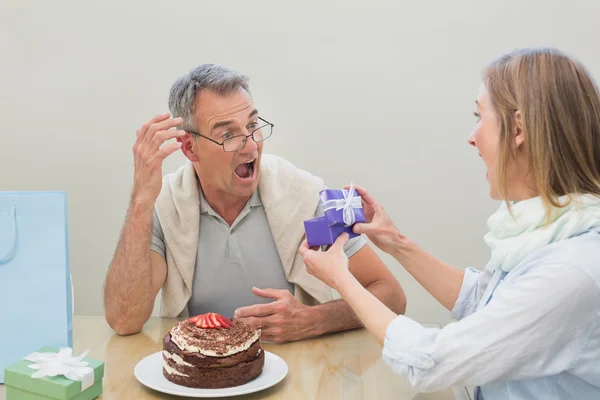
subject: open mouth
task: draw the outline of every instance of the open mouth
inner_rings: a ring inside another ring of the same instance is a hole
[[[243,179],[248,179],[252,178],[255,169],[255,165],[256,161],[255,159],[239,164],[235,170],[236,175],[240,178]]]

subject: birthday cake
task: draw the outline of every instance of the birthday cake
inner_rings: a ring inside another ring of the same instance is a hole
[[[255,379],[262,373],[265,355],[259,343],[260,331],[247,324],[237,320],[231,320],[216,313],[208,313],[195,316],[180,322],[172,328],[163,340],[163,375],[171,382],[188,387],[201,388],[222,388],[242,385]]]

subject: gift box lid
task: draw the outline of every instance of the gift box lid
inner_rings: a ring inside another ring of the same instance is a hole
[[[36,363],[27,360],[21,359],[5,368],[5,385],[42,395],[49,398],[60,399],[70,399],[82,392],[82,381],[72,380],[62,375],[51,377],[32,378],[32,376],[37,370],[28,366]],[[88,362],[87,366],[93,369],[94,383],[101,381],[104,375],[104,362],[85,357],[82,361]],[[58,353],[59,349],[48,347],[44,347],[36,351],[40,353]]]
[[[362,223],[366,221],[360,195],[353,187],[351,190],[341,189],[323,189],[319,194],[324,213],[330,226],[350,226],[356,223]]]

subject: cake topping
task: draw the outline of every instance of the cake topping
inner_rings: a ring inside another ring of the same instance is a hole
[[[189,318],[188,321],[195,324],[195,326],[205,329],[220,328],[230,329],[233,325],[232,321],[225,317],[221,315],[214,313],[208,313],[206,314],[202,314]]]
[[[250,345],[259,339],[260,335],[260,330],[254,328],[250,325],[237,320],[232,320],[222,317],[225,322],[221,322],[224,326],[228,322],[232,325],[225,329],[217,329],[209,327],[209,324],[214,324],[213,319],[219,322],[219,314],[209,313],[193,317],[179,322],[171,331],[171,339],[175,345],[182,350],[199,353],[212,356],[225,356],[249,349]],[[202,327],[206,324],[207,328]]]

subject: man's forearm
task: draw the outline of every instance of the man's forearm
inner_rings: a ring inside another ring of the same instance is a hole
[[[152,206],[133,204],[128,211],[126,221],[112,262],[108,273],[104,291],[105,314],[108,323],[118,334],[130,334],[139,331],[152,312],[153,303],[152,294],[152,277],[150,251],[150,246],[152,227]]]
[[[351,307],[345,300],[339,299],[323,304],[311,307],[307,309],[311,314],[311,320],[315,321],[314,330],[311,335],[312,336],[348,330],[363,327],[363,324]],[[394,292],[394,288],[389,285],[385,282],[376,281],[367,286],[365,289],[394,312],[400,314],[404,313],[406,305],[404,301],[400,301]]]

